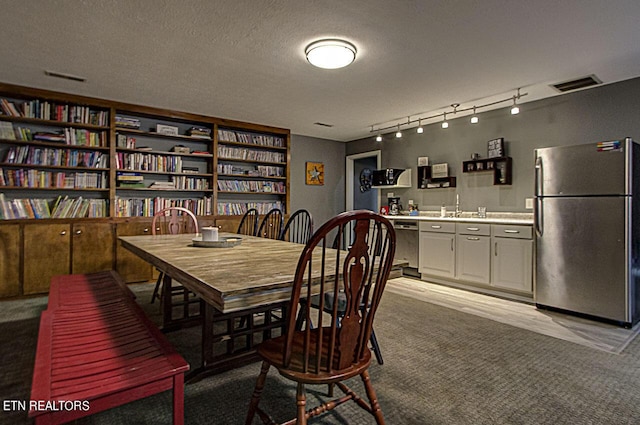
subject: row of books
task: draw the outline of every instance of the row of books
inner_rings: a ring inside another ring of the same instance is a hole
[[[284,147],[285,142],[284,138],[270,135],[258,134],[254,134],[243,132],[230,130],[218,129],[218,139],[222,141],[237,142],[252,144],[263,146],[278,147]]]
[[[196,198],[190,199],[173,199],[160,197],[146,198],[124,198],[116,197],[116,217],[134,217],[139,216],[148,217],[152,217],[156,212],[166,208],[174,206],[186,208],[198,215],[211,215],[211,197]]]
[[[188,190],[208,190],[210,186],[209,185],[209,180],[204,178],[198,178],[182,176],[171,176],[171,181],[174,185],[175,189]]]
[[[7,200],[2,192],[0,195],[0,219],[4,220],[15,219],[23,219],[32,218],[36,219],[51,218],[49,200],[43,199],[17,199]]]
[[[217,207],[217,214],[222,215],[242,215],[246,213],[248,209],[254,208],[257,209],[259,214],[265,214],[275,208],[279,209],[285,213],[283,203],[278,201],[279,202],[260,202],[240,203],[222,202],[218,202]]]
[[[61,196],[57,198],[51,213],[51,218],[80,218],[89,217],[93,218],[98,217],[106,217],[108,213],[108,205],[106,200],[102,199],[83,199],[83,197],[79,197],[74,199],[67,196],[61,197]]]
[[[219,174],[242,175],[252,176],[271,177],[284,177],[284,168],[277,166],[266,166],[258,165],[249,169],[245,166],[240,166],[232,164],[219,163],[217,166],[217,170]]]
[[[136,145],[136,139],[135,137],[129,136],[122,134],[116,134],[117,147],[120,148],[135,149]]]
[[[286,159],[284,154],[280,152],[273,152],[226,146],[222,146],[218,145],[218,154],[221,159],[233,159],[246,160],[261,161],[279,163],[285,162]]]
[[[77,172],[68,174],[64,172],[55,172],[32,169],[6,169],[0,168],[0,186],[34,188],[84,189],[91,188],[103,189],[108,187],[108,177],[106,172],[96,173]]]
[[[117,169],[147,171],[170,172],[182,172],[182,158],[179,156],[142,153],[128,153],[118,152],[116,155],[116,165]]]
[[[10,101],[4,98],[0,100],[0,108],[5,115],[56,121],[87,124],[102,126],[109,126],[109,115],[108,111],[91,109],[90,107],[84,106],[64,104],[57,104],[49,101],[33,100],[21,102]]]
[[[7,200],[2,192],[0,195],[0,219],[4,220],[15,219],[38,219],[61,218],[106,217],[108,213],[108,204],[106,200],[102,199],[84,199],[81,197],[75,198],[64,197],[60,196],[55,200],[32,198],[17,199]]]
[[[117,128],[118,127],[137,129],[141,128],[140,127],[140,120],[136,118],[120,116],[116,115],[115,120]]]
[[[223,191],[244,192],[254,192],[275,193],[284,194],[286,191],[286,185],[282,182],[258,181],[240,180],[218,180],[217,184],[219,190]]]
[[[106,153],[95,151],[85,151],[51,148],[44,148],[37,146],[32,146],[27,145],[23,146],[11,146],[5,155],[4,162],[11,164],[40,165],[74,167],[109,168],[109,157]]]

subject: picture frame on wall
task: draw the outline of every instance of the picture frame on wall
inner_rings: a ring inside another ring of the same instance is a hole
[[[487,146],[488,158],[492,158],[501,157],[505,156],[504,138],[497,138],[488,141]]]
[[[305,182],[308,185],[324,185],[324,164],[321,162],[306,162]]]

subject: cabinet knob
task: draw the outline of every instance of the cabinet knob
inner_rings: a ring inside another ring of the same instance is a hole
[[[78,230],[74,233],[77,235],[78,235],[82,234],[82,230]]]
[[[60,232],[61,237],[62,236],[66,235],[67,231],[66,233],[66,230],[64,230]]]

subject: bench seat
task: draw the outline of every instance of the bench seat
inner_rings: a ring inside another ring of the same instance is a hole
[[[49,307],[41,317],[32,387],[31,400],[44,401],[88,401],[88,409],[30,410],[29,416],[34,418],[36,424],[54,424],[67,422],[167,390],[173,389],[173,424],[183,424],[184,374],[190,368],[185,360],[173,349],[164,336],[148,318],[134,300],[129,290],[121,285],[121,279],[114,271],[90,275],[55,276],[50,293]]]

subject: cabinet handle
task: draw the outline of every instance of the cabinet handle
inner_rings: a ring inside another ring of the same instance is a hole
[[[481,239],[477,237],[467,237],[467,240],[474,241],[478,241]]]
[[[520,233],[520,231],[518,230],[505,229],[504,232],[504,233],[515,234]]]
[[[78,230],[74,233],[76,233],[76,235],[78,235],[82,234],[82,230]]]
[[[480,229],[476,227],[467,227],[467,230],[472,231],[479,231]]]
[[[66,233],[66,230],[64,230],[60,232],[61,237],[62,236],[66,235],[67,231]]]
[[[497,242],[498,241],[494,242],[494,256],[497,256],[498,255],[497,248]]]
[[[451,251],[454,251],[454,241],[455,240],[451,239]]]
[[[147,229],[146,227],[143,231],[144,233],[148,233],[149,231],[148,227]]]
[[[436,229],[441,229],[442,226],[440,225],[431,225],[431,228]]]

